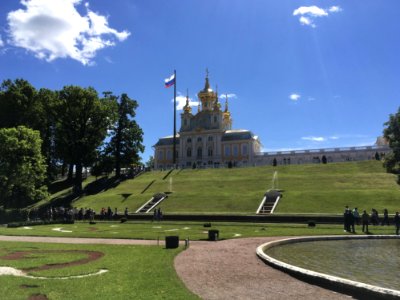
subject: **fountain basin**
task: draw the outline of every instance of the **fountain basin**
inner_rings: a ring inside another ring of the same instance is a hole
[[[322,236],[320,237],[309,237],[291,238],[267,243],[257,247],[257,255],[268,264],[300,279],[315,284],[343,293],[348,294],[364,299],[400,299],[399,285],[396,279],[399,275],[393,275],[393,282],[384,286],[363,282],[365,278],[357,279],[357,272],[353,272],[359,265],[363,271],[365,266],[377,267],[372,263],[377,255],[383,255],[383,259],[393,257],[392,263],[388,262],[385,266],[380,264],[377,275],[372,273],[366,268],[365,273],[372,277],[379,276],[379,271],[391,270],[395,274],[400,272],[398,260],[400,248],[400,239],[396,236]],[[371,259],[368,261],[362,261],[363,255]],[[340,273],[343,264],[348,267]],[[349,265],[347,265],[346,257],[349,257]],[[372,253],[378,248],[378,253]],[[324,262],[329,262],[325,268]],[[390,254],[383,254],[384,250]],[[381,264],[383,260],[376,260]],[[356,265],[351,265],[352,261]],[[312,261],[313,257],[317,260]]]

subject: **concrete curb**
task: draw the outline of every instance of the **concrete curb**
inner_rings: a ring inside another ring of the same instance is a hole
[[[391,289],[384,288],[338,277],[305,269],[288,264],[273,258],[264,253],[265,250],[276,246],[292,243],[312,241],[363,239],[394,239],[399,238],[399,236],[391,235],[378,235],[374,236],[320,236],[308,237],[290,238],[266,243],[259,246],[256,252],[259,257],[266,263],[293,276],[305,281],[342,293],[351,295],[363,299],[400,299],[400,291]]]

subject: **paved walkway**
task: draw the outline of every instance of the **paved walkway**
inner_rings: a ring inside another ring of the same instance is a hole
[[[265,238],[257,238],[235,239],[215,242],[199,241],[192,241],[189,248],[181,253],[175,258],[174,265],[178,275],[185,284],[187,288],[203,299],[250,299],[255,300],[260,299],[330,299],[334,300],[349,299],[350,297],[303,282],[292,277],[267,265],[256,256],[256,247],[266,242],[279,239],[279,237],[267,237]],[[0,241],[13,241],[82,244],[158,245],[156,240],[110,239],[78,238],[41,237],[19,236],[0,236]],[[160,241],[160,245],[164,245],[164,241]]]

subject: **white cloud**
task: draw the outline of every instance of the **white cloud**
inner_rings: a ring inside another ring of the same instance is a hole
[[[300,23],[303,25],[308,25],[314,28],[316,27],[316,26],[310,18],[303,16],[302,15],[299,19]]]
[[[329,139],[333,140],[337,140],[340,138],[337,136],[332,136],[330,137],[329,138]]]
[[[326,141],[326,138],[322,137],[319,137],[310,136],[306,137],[302,137],[301,139],[304,140],[316,142],[322,142]]]
[[[3,47],[4,45],[4,43],[2,39],[2,37],[0,34],[0,47]]]
[[[327,11],[323,9],[316,6],[311,6],[305,7],[307,6],[304,6],[297,8],[293,13],[294,16],[299,15],[309,15],[315,17],[317,17],[328,16],[328,15]]]
[[[293,101],[298,101],[301,97],[301,95],[294,93],[293,92],[290,96],[289,94],[289,98]]]
[[[221,99],[226,99],[226,97],[229,99],[237,99],[237,95],[233,93],[228,93],[224,94],[220,94],[219,97]]]
[[[326,9],[321,8],[316,6],[303,6],[298,8],[293,11],[293,16],[300,16],[299,18],[299,22],[303,25],[309,26],[313,28],[317,27],[316,26],[314,20],[319,17],[328,17],[330,13],[336,13],[342,11],[342,9],[338,6],[332,6]]]
[[[181,111],[186,104],[186,96],[185,96],[178,92],[178,95],[176,97],[177,106],[176,109]],[[189,96],[189,106],[194,107],[194,106],[198,106],[199,102],[197,101],[193,101]],[[175,100],[173,99],[170,101],[172,102]]]
[[[339,12],[343,10],[338,6],[332,6],[327,10],[330,12]]]
[[[52,61],[58,58],[71,58],[80,62],[84,65],[90,65],[98,50],[107,47],[114,46],[117,41],[123,41],[131,34],[125,30],[120,32],[114,29],[109,27],[107,18],[90,10],[88,3],[85,3],[86,15],[81,15],[76,8],[81,4],[81,0],[21,0],[21,4],[26,8],[9,12],[7,17],[9,29],[9,43],[15,46],[24,48],[34,53],[37,58]]]

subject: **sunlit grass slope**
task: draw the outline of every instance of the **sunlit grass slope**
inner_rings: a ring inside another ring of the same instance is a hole
[[[387,207],[391,213],[400,209],[400,188],[396,183],[395,175],[385,173],[381,162],[373,161],[357,162],[279,166],[275,167],[268,166],[245,168],[221,169],[194,169],[175,170],[165,179],[166,171],[156,171],[146,173],[132,180],[124,181],[116,187],[96,194],[83,197],[72,204],[78,207],[91,207],[97,210],[108,206],[117,207],[120,212],[127,206],[130,212],[134,212],[155,193],[172,191],[167,200],[163,201],[161,205],[162,209],[165,213],[185,213],[254,214],[267,189],[272,187],[273,174],[276,170],[278,179],[276,185],[283,190],[283,196],[277,208],[276,213],[325,213],[332,214],[341,213],[345,205],[352,207],[358,206],[360,210],[375,208],[380,211]]]
[[[114,207],[118,209],[119,213],[123,213],[124,208],[128,206],[129,212],[134,212],[146,202],[156,193],[165,191],[167,187],[167,182],[163,178],[169,172],[165,171],[156,171],[154,172],[148,172],[141,175],[134,179],[123,181],[117,186],[114,188],[110,188],[99,193],[91,195],[88,195],[74,202],[72,206],[92,208],[98,211],[103,207],[107,208],[109,205],[114,211]]]

